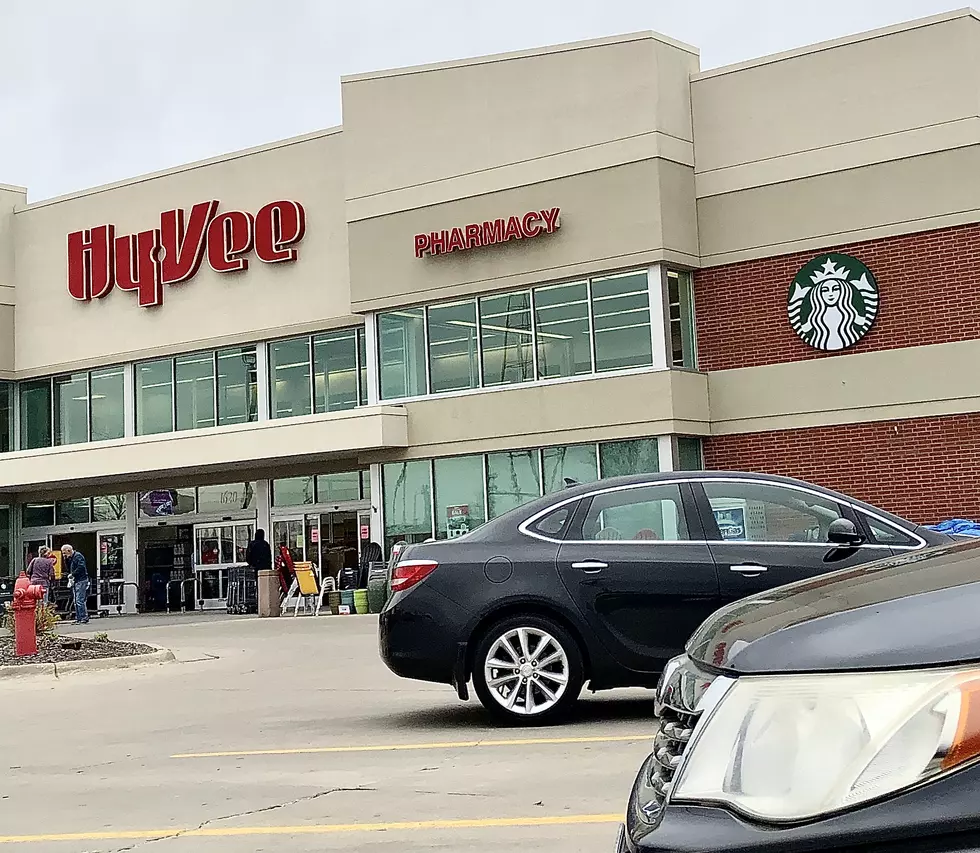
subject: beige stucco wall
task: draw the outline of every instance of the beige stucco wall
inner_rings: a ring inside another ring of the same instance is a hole
[[[696,75],[691,84],[696,156],[696,184],[702,264],[718,264],[858,239],[871,238],[976,220],[980,215],[980,183],[976,169],[980,139],[980,19],[961,11]]]
[[[16,345],[16,368],[20,375],[51,372],[226,343],[250,341],[356,321],[350,314],[342,183],[343,171],[341,133],[333,131],[292,140],[69,197],[26,207],[15,214],[16,321],[20,330],[46,327],[63,331],[55,335],[18,335]],[[184,284],[165,288],[163,306],[150,309],[138,307],[135,294],[114,290],[106,297],[86,304],[70,298],[66,283],[66,237],[69,232],[113,222],[118,236],[157,227],[161,211],[178,207],[188,210],[194,203],[218,198],[221,210],[243,209],[255,214],[262,205],[280,199],[293,199],[305,205],[307,229],[294,264],[262,264],[252,254],[247,272],[218,275],[204,263],[196,276]]]
[[[15,368],[14,355],[15,329],[14,325],[15,281],[14,253],[16,244],[14,227],[15,217],[15,208],[26,204],[26,189],[19,187],[0,185],[0,378],[10,377]]]
[[[408,415],[408,446],[362,457],[368,462],[414,458],[652,436],[671,433],[708,435],[707,377],[703,373],[675,370],[602,377],[432,399],[404,404]]]
[[[694,50],[648,33],[444,65],[344,78],[344,135],[347,148],[347,200],[353,309],[367,310],[648,263],[666,258],[689,265],[697,262],[697,239],[693,192],[693,152],[688,80],[699,64]],[[554,206],[563,209],[560,232],[528,241],[420,259],[414,256],[413,235]]]

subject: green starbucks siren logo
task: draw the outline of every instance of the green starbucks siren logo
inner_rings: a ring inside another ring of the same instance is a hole
[[[788,316],[792,328],[805,343],[820,350],[835,351],[853,346],[868,333],[877,315],[879,304],[879,289],[873,275],[861,261],[847,255],[832,253],[821,255],[807,263],[797,274],[790,286],[788,297]]]

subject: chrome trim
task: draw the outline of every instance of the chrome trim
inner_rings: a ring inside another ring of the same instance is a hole
[[[554,544],[603,544],[603,540],[561,540],[531,531],[527,528],[545,515],[567,504],[602,494],[661,485],[669,485],[685,483],[729,483],[760,484],[797,491],[827,500],[831,499],[855,512],[871,518],[919,542],[917,546],[892,546],[867,543],[856,547],[860,549],[869,548],[891,550],[917,550],[929,545],[924,539],[911,530],[899,526],[877,514],[857,505],[852,501],[806,487],[756,477],[677,477],[597,489],[559,501],[533,515],[519,525],[518,531],[526,536]],[[615,545],[630,544],[654,545],[675,544],[694,545],[698,544],[753,545],[769,545],[830,548],[834,543],[786,542],[757,542],[734,540],[615,540]]]

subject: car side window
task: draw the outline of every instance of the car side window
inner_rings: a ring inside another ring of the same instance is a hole
[[[877,544],[892,547],[916,547],[919,543],[913,537],[896,528],[865,515],[864,517],[873,540]]]
[[[563,539],[578,503],[574,502],[559,507],[547,513],[529,526],[528,530],[553,539]]]
[[[683,508],[679,486],[675,484],[664,484],[617,490],[601,493],[593,497],[582,526],[583,539],[590,541],[672,541],[689,539],[688,528]]]
[[[705,480],[702,484],[723,541],[827,543],[829,525],[843,515],[839,504],[831,499],[787,487],[759,482],[732,482]]]

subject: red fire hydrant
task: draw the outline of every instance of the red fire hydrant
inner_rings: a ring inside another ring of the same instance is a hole
[[[40,585],[32,584],[23,570],[15,583],[12,607],[15,614],[15,653],[18,657],[37,654],[36,619],[35,615],[38,602],[43,598],[44,588]]]

